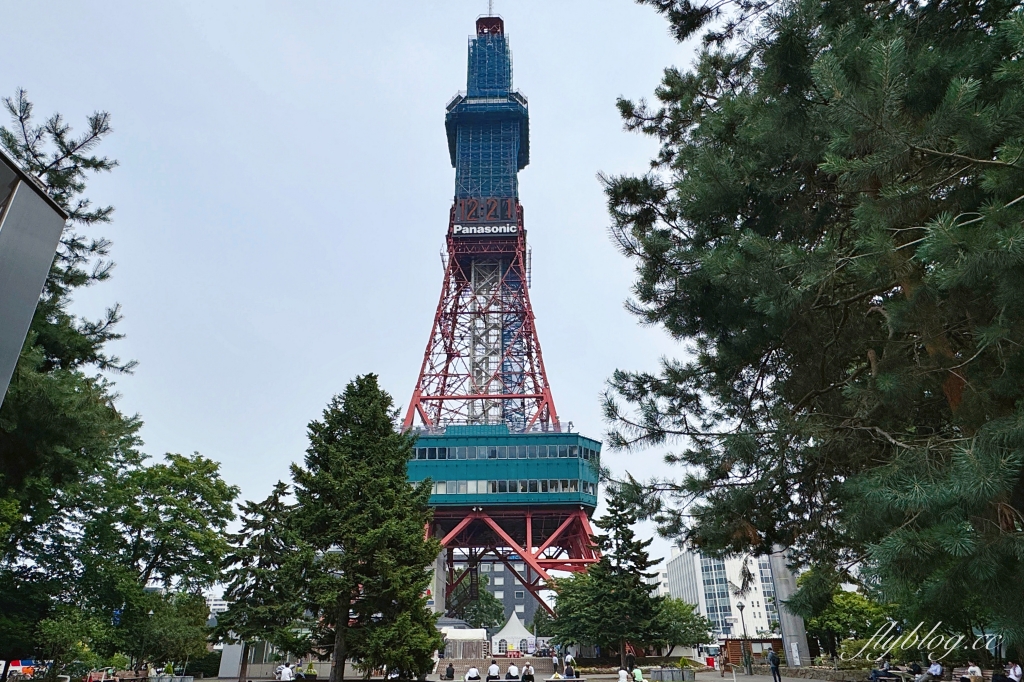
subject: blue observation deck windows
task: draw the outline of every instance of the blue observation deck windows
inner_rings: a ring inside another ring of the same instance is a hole
[[[455,495],[541,493],[581,493],[589,495],[596,495],[597,487],[595,483],[589,481],[577,479],[518,479],[514,480],[482,480],[434,481],[432,495]]]
[[[598,458],[598,451],[576,445],[524,445],[520,446],[477,446],[455,447],[415,447],[415,460],[465,460],[488,459],[532,459],[555,458],[581,458],[587,461]]]

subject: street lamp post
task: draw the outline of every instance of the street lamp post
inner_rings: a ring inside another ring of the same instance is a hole
[[[737,609],[739,610],[743,632],[743,640],[741,643],[741,652],[743,659],[745,671],[747,675],[752,675],[752,656],[749,655],[746,646],[746,641],[748,637],[743,614],[745,606],[742,602],[737,604]]]

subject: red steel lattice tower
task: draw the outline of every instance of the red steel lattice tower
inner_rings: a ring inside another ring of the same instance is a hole
[[[418,431],[416,458],[409,465],[410,481],[433,480],[434,519],[428,533],[440,539],[445,549],[435,570],[435,605],[453,613],[478,593],[478,569],[507,567],[520,586],[550,610],[539,596],[552,571],[584,571],[599,558],[591,540],[590,517],[597,503],[599,442],[565,430],[560,423],[545,369],[529,295],[530,265],[522,208],[518,194],[518,173],[529,163],[529,117],[526,97],[512,89],[512,65],[502,19],[490,16],[478,18],[475,35],[470,38],[467,89],[449,101],[445,120],[451,161],[456,173],[454,202],[449,214],[444,282],[417,382],[404,419],[405,428]],[[468,584],[468,597],[452,597],[459,584]],[[505,599],[506,612],[524,608]]]

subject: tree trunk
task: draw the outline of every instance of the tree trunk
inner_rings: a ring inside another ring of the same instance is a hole
[[[344,668],[347,657],[346,644],[346,632],[348,627],[349,611],[350,602],[346,598],[343,603],[340,598],[338,608],[336,619],[336,631],[333,662],[331,670],[330,682],[342,682],[344,679]]]
[[[669,650],[665,656],[665,658],[670,658],[672,653],[677,645],[673,644],[672,644]]]
[[[238,682],[245,682],[245,678],[247,674],[249,650],[249,644],[247,640],[243,640],[243,646],[239,669],[238,678]]]
[[[626,669],[626,644],[624,639],[620,639],[620,665],[622,669]]]

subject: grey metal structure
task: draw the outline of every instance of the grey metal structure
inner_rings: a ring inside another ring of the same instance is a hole
[[[67,218],[66,212],[50,198],[36,180],[24,172],[8,157],[0,151],[0,407],[6,394]]]
[[[801,617],[791,612],[785,603],[795,592],[797,588],[795,574],[789,570],[787,559],[788,551],[784,548],[776,546],[769,559],[775,590],[775,595],[785,651],[785,660],[789,666],[807,666],[811,663],[804,621]]]

